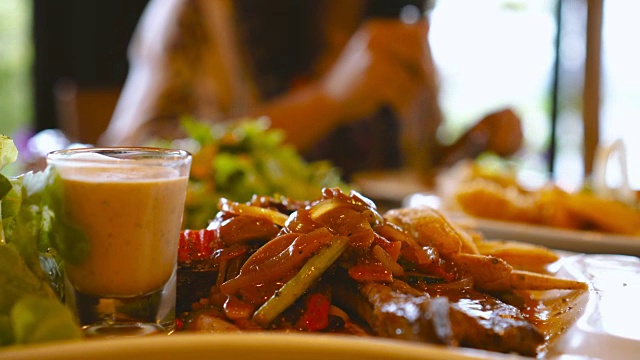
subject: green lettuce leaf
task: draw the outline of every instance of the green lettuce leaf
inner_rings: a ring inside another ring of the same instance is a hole
[[[0,134],[0,170],[6,166],[16,161],[18,156],[18,151],[12,139],[5,135]]]
[[[0,174],[0,199],[4,198],[11,190],[13,187],[10,180],[4,176],[5,175]]]
[[[184,224],[185,228],[204,228],[217,211],[217,201],[221,197],[240,202],[249,201],[254,194],[273,196],[284,196],[294,199],[303,200],[316,198],[323,187],[339,187],[346,191],[350,187],[342,181],[340,170],[327,161],[311,162],[305,161],[295,148],[284,141],[284,132],[270,127],[270,122],[265,118],[254,119],[250,118],[240,119],[231,123],[212,125],[197,121],[192,118],[184,118],[181,123],[190,140],[195,141],[197,146],[191,150],[194,155],[187,199]]]
[[[56,217],[59,206],[59,184],[49,170],[41,172],[32,172],[9,178],[0,174],[0,346],[67,339],[79,338],[81,333],[72,313],[61,301],[63,297],[63,278],[60,268],[61,258],[56,248],[64,248],[64,255],[74,260],[82,256],[82,250],[67,250],[69,241],[73,241],[77,235]],[[0,168],[10,164],[17,159],[17,150],[10,138],[0,135]]]
[[[16,344],[28,344],[62,340],[79,339],[83,336],[81,330],[77,324],[73,315],[68,308],[57,300],[29,295],[20,299],[11,310],[10,317],[11,325],[13,329],[14,336]]]
[[[2,291],[2,296],[0,296],[0,314],[8,314],[11,309],[20,298],[27,295],[33,295],[46,298],[56,299],[56,296],[51,287],[32,272],[21,255],[11,243],[6,245],[0,245],[0,288]]]
[[[82,230],[68,222],[64,215],[63,208],[62,193],[63,191],[62,180],[57,172],[50,170],[47,180],[47,184],[42,193],[42,232],[40,240],[40,249],[47,247],[53,247],[61,256],[64,261],[73,264],[78,264],[87,256],[89,249],[89,243],[88,239]]]
[[[1,209],[2,219],[6,219],[11,218],[17,215],[21,206],[22,202],[22,183],[21,179],[15,178],[7,179],[11,185],[11,188],[2,196],[0,196],[1,202]]]

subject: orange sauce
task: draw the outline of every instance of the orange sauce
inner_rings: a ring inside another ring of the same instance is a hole
[[[66,219],[83,230],[89,241],[89,253],[82,263],[75,265],[68,264],[66,268],[68,279],[76,289],[85,294],[103,297],[132,297],[144,295],[160,289],[170,278],[176,266],[178,243],[187,185],[187,177],[162,173],[171,169],[157,169],[135,168],[121,173],[105,172],[98,169],[75,169],[62,175],[64,194],[64,210]]]

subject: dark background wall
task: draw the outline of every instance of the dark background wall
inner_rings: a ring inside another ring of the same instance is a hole
[[[81,86],[118,86],[124,83],[128,69],[126,55],[128,43],[148,0],[34,0],[34,42],[35,48],[34,67],[36,130],[41,130],[56,127],[58,121],[53,93],[55,85],[60,79],[68,79]]]

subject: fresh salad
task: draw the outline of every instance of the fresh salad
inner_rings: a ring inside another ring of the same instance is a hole
[[[0,176],[0,295],[0,346],[58,340],[81,338],[81,332],[70,310],[63,305],[62,275],[59,269],[62,261],[61,250],[67,248],[64,243],[66,231],[55,218],[55,190],[56,185],[48,171],[34,173],[30,172],[16,177]],[[0,169],[16,161],[18,153],[13,141],[7,137],[0,134]]]
[[[248,118],[225,124],[211,125],[196,121],[191,118],[185,118],[181,121],[188,138],[169,144],[160,144],[166,147],[178,147],[192,152],[193,158],[184,222],[184,227],[194,229],[205,228],[217,212],[217,203],[220,198],[225,198],[240,202],[249,201],[254,194],[302,200],[316,198],[324,187],[338,187],[346,190],[350,188],[342,180],[340,170],[327,161],[308,162],[304,160],[294,147],[284,142],[284,132],[270,127],[269,121],[265,118]]]

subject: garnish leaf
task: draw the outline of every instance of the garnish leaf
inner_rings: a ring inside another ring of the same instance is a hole
[[[12,139],[5,135],[0,134],[0,169],[1,169],[17,160],[18,151]]]
[[[10,315],[11,323],[14,333],[16,343],[21,344],[37,343],[49,341],[79,339],[82,337],[82,333],[73,316],[70,310],[57,300],[28,295],[20,299],[12,309]]]
[[[47,341],[80,338],[81,331],[69,309],[60,302],[64,293],[62,275],[60,271],[60,259],[53,248],[59,243],[65,245],[81,236],[67,229],[65,225],[55,221],[55,213],[49,205],[56,205],[50,199],[59,199],[59,190],[51,172],[48,168],[42,172],[31,172],[15,177],[8,178],[0,173],[0,346]],[[0,135],[0,169],[16,161],[18,153],[13,141],[4,135]],[[65,255],[72,260],[82,257],[82,241],[79,250],[67,251]],[[71,235],[71,239],[63,241],[58,238]]]

